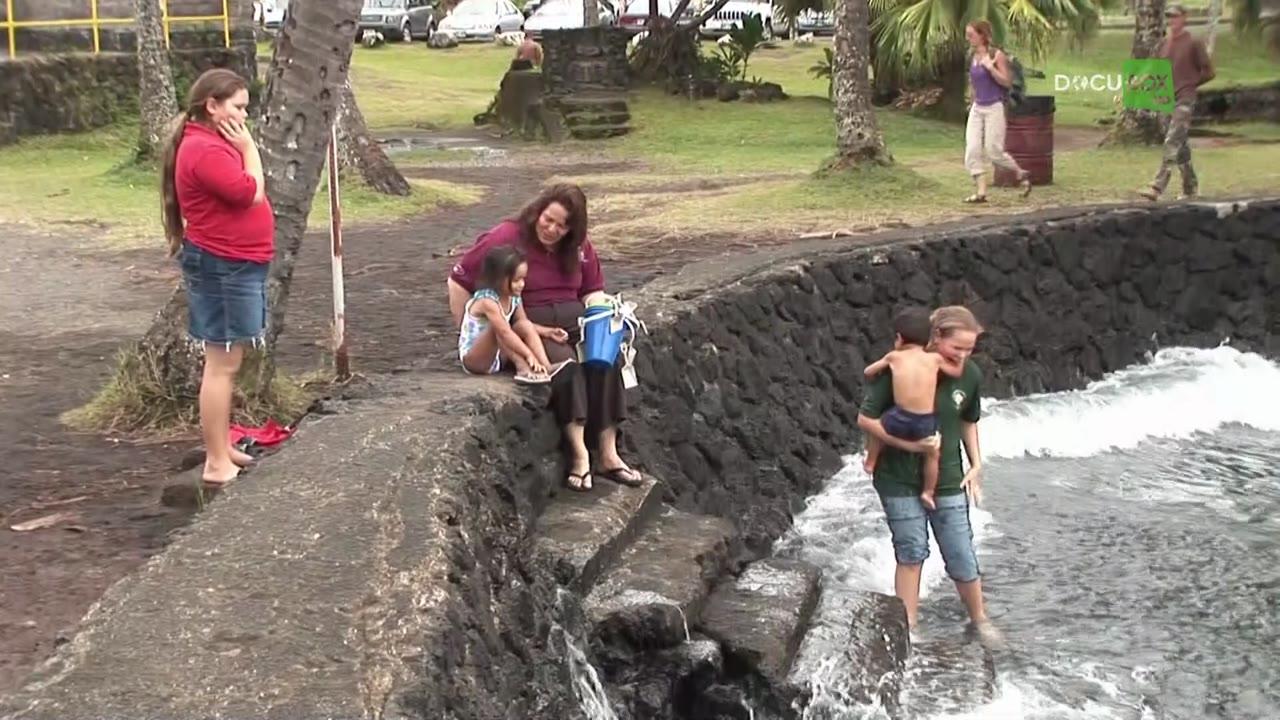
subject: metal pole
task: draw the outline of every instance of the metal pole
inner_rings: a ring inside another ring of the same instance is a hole
[[[168,0],[161,0],[160,4],[162,13],[162,19],[165,37],[165,43],[166,49],[170,49],[170,20],[168,10]]]
[[[9,58],[12,59],[16,56],[16,41],[15,37],[16,25],[15,27],[16,20],[14,16],[14,5],[13,0],[6,0],[6,11],[8,43],[8,50]]]
[[[229,14],[228,0],[223,0],[222,4],[222,8],[224,31],[224,36],[225,46],[230,49],[231,45]]]
[[[330,221],[334,330],[334,351],[336,376],[338,380],[346,380],[351,376],[350,363],[345,333],[345,295],[343,269],[341,219],[341,208],[338,165],[337,131],[335,122],[331,129],[328,151],[328,194],[330,209]]]
[[[100,53],[100,28],[98,8],[99,0],[91,0],[91,16],[93,39],[93,50],[95,55]]]

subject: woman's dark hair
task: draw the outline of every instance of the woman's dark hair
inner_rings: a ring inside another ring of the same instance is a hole
[[[495,247],[488,251],[483,260],[477,289],[489,289],[501,294],[506,284],[515,274],[520,265],[525,263],[525,256],[519,249],[513,246],[506,245]]]
[[[162,191],[162,217],[170,255],[175,257],[181,247],[185,230],[177,197],[175,171],[177,154],[188,121],[208,122],[207,101],[212,100],[223,102],[240,91],[249,89],[245,79],[232,70],[216,68],[207,71],[198,78],[189,90],[184,111],[174,119],[161,153],[162,161],[161,183]]]
[[[569,274],[577,270],[580,259],[580,250],[586,239],[588,223],[587,202],[585,194],[578,185],[570,183],[557,183],[546,188],[532,201],[524,207],[515,220],[530,241],[537,243],[536,229],[538,220],[547,207],[553,204],[560,204],[567,212],[568,230],[556,247],[555,253],[563,272]]]

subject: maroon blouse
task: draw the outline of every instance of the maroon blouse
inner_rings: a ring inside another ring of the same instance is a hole
[[[545,249],[536,239],[526,237],[520,226],[512,221],[505,221],[479,236],[475,243],[453,267],[450,278],[469,292],[474,292],[481,274],[484,258],[492,248],[514,244],[524,252],[529,267],[522,302],[528,307],[540,307],[557,303],[577,301],[590,294],[604,290],[605,282],[598,258],[589,240],[581,245],[578,268],[572,273],[563,273],[559,258]]]

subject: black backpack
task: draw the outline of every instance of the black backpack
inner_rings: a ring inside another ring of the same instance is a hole
[[[1014,56],[1008,56],[1011,79],[1011,84],[1006,93],[1006,98],[1005,103],[1008,108],[1014,108],[1021,104],[1024,100],[1026,96],[1026,86],[1023,67],[1019,60]]]
[[[1026,87],[1024,69],[1017,57],[1006,53],[1011,77],[1011,86],[1005,90],[1005,97],[1004,104],[1009,110],[1018,106],[1024,101],[1026,95]],[[994,61],[995,53],[992,49],[991,56]]]

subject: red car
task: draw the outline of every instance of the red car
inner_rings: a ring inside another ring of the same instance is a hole
[[[646,30],[649,20],[650,0],[630,0],[618,20],[618,25],[632,35],[638,34]],[[658,10],[661,16],[670,17],[675,10],[678,0],[657,0]],[[693,2],[691,2],[681,17],[677,20],[677,24],[686,24],[690,22],[696,17],[693,8]]]

